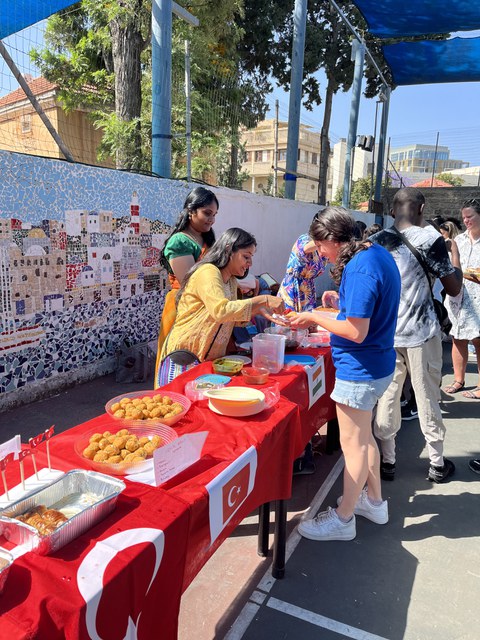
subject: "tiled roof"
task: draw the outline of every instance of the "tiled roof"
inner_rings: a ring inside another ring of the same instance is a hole
[[[50,92],[59,86],[42,77],[39,77],[28,81],[28,84],[33,94],[37,97],[43,94]],[[0,108],[9,105],[22,101],[26,99],[26,95],[22,88],[18,88],[18,89],[8,94],[0,99]]]

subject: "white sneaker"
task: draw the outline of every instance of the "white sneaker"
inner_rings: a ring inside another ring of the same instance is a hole
[[[304,537],[313,540],[342,540],[346,541],[354,539],[356,535],[355,515],[348,523],[342,522],[338,517],[335,509],[329,507],[327,511],[322,512],[312,519],[302,521],[298,526],[298,531]]]
[[[354,514],[362,516],[377,524],[385,524],[389,521],[388,508],[388,504],[385,499],[380,505],[373,505],[368,498],[367,488],[364,488],[361,493],[354,508]],[[343,496],[340,496],[337,500],[337,505],[341,504]]]

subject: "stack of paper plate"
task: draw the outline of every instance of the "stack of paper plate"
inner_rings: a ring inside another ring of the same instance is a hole
[[[223,415],[234,417],[243,417],[256,414],[263,410],[265,406],[265,397],[264,393],[258,390],[244,387],[227,387],[220,389],[212,389],[205,392],[204,396],[208,398],[209,402],[209,408],[216,413]]]

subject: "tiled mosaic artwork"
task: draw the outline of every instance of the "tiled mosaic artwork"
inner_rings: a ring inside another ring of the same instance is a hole
[[[181,183],[0,151],[0,393],[13,391],[29,383],[94,363],[112,355],[125,340],[132,345],[156,338],[166,284],[166,274],[159,266],[158,255],[170,226],[175,220],[191,186]]]

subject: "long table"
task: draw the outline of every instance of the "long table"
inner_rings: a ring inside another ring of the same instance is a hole
[[[52,556],[28,553],[17,559],[11,569],[4,594],[0,598],[0,636],[23,640],[35,638],[52,640],[86,638],[109,640],[129,637],[141,639],[176,639],[180,596],[205,563],[245,516],[260,506],[273,501],[279,505],[291,495],[293,461],[321,424],[334,418],[334,405],[329,396],[333,382],[333,370],[329,350],[314,350],[325,358],[327,390],[312,408],[308,410],[306,376],[301,366],[287,369],[270,378],[279,384],[281,395],[277,405],[257,415],[239,420],[211,413],[204,401],[194,404],[184,419],[175,426],[179,434],[208,431],[201,460],[158,488],[129,481],[112,514]],[[119,423],[105,414],[54,437],[50,446],[52,467],[65,471],[75,468],[89,468],[74,452],[74,444],[79,435],[90,429],[103,430],[117,428]],[[173,381],[165,390],[184,392],[185,382],[211,370],[211,363],[203,363]],[[46,459],[41,452],[37,454],[37,465],[46,467]],[[8,479],[10,486],[16,479],[12,469]]]

